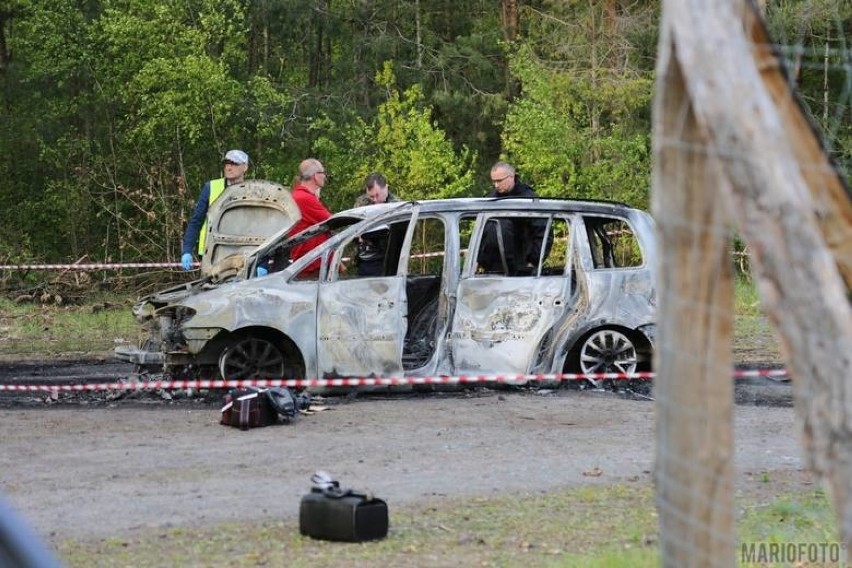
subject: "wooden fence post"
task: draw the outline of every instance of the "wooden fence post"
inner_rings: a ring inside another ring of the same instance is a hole
[[[655,396],[657,403],[656,486],[661,532],[662,565],[675,567],[733,565],[735,544],[733,493],[733,397],[731,344],[733,291],[725,185],[719,173],[718,161],[706,151],[709,141],[695,117],[668,27],[664,25],[658,58],[654,124],[653,214],[657,222],[661,251],[657,275],[659,296]]]
[[[777,328],[786,362],[793,379],[796,411],[810,468],[827,478],[845,546],[852,551],[852,390],[848,385],[852,360],[852,308],[849,301],[852,236],[852,200],[849,189],[822,149],[817,134],[785,82],[780,60],[765,40],[766,35],[754,4],[745,0],[665,0],[661,46],[667,50],[666,70],[677,69],[681,74],[680,89],[690,104],[680,106],[690,109],[687,132],[699,132],[709,141],[703,151],[719,160],[727,183],[719,184],[719,192],[730,192],[737,226],[749,248],[764,310]],[[672,349],[660,331],[663,368],[668,351]],[[660,153],[664,173],[666,153]],[[677,133],[662,129],[670,137]]]

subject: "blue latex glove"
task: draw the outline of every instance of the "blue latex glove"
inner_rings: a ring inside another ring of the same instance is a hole
[[[256,274],[258,277],[262,277],[267,275],[268,273],[268,269],[260,266],[256,268]]]
[[[182,267],[186,272],[192,269],[193,262],[193,258],[191,253],[183,253],[181,260]]]

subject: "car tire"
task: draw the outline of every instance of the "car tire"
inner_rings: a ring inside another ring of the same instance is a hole
[[[628,335],[617,329],[605,328],[594,331],[583,340],[577,352],[575,364],[576,371],[583,374],[609,373],[630,374],[635,373],[639,362],[635,343]]]
[[[222,378],[226,380],[254,380],[281,379],[285,372],[285,357],[279,348],[269,340],[260,337],[248,336],[238,340],[223,351],[219,359],[219,371]]]

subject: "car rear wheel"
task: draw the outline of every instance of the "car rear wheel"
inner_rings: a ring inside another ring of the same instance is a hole
[[[280,349],[271,342],[265,339],[257,337],[246,337],[229,346],[221,355],[219,361],[219,368],[222,378],[226,380],[261,379],[281,379],[285,371],[285,359]]]
[[[584,374],[605,373],[617,373],[630,374],[636,372],[638,361],[636,348],[632,340],[622,332],[612,329],[604,329],[595,332],[586,338],[579,352],[579,371]]]

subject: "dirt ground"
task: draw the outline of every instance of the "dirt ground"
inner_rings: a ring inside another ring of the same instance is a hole
[[[446,497],[488,495],[517,490],[539,491],[582,484],[650,481],[654,454],[654,402],[609,392],[568,390],[473,390],[460,393],[398,396],[375,395],[327,399],[327,410],[297,417],[293,423],[245,431],[219,425],[218,402],[197,399],[167,402],[157,398],[110,401],[103,399],[46,402],[36,397],[7,398],[0,406],[0,477],[4,494],[48,542],[124,535],[146,528],[211,524],[221,521],[297,517],[300,497],[309,490],[311,473],[324,469],[346,486],[369,490],[388,501],[390,507]],[[738,387],[736,415],[736,458],[738,487],[748,489],[763,472],[798,475],[803,466],[787,384]],[[771,400],[776,406],[754,405]]]

